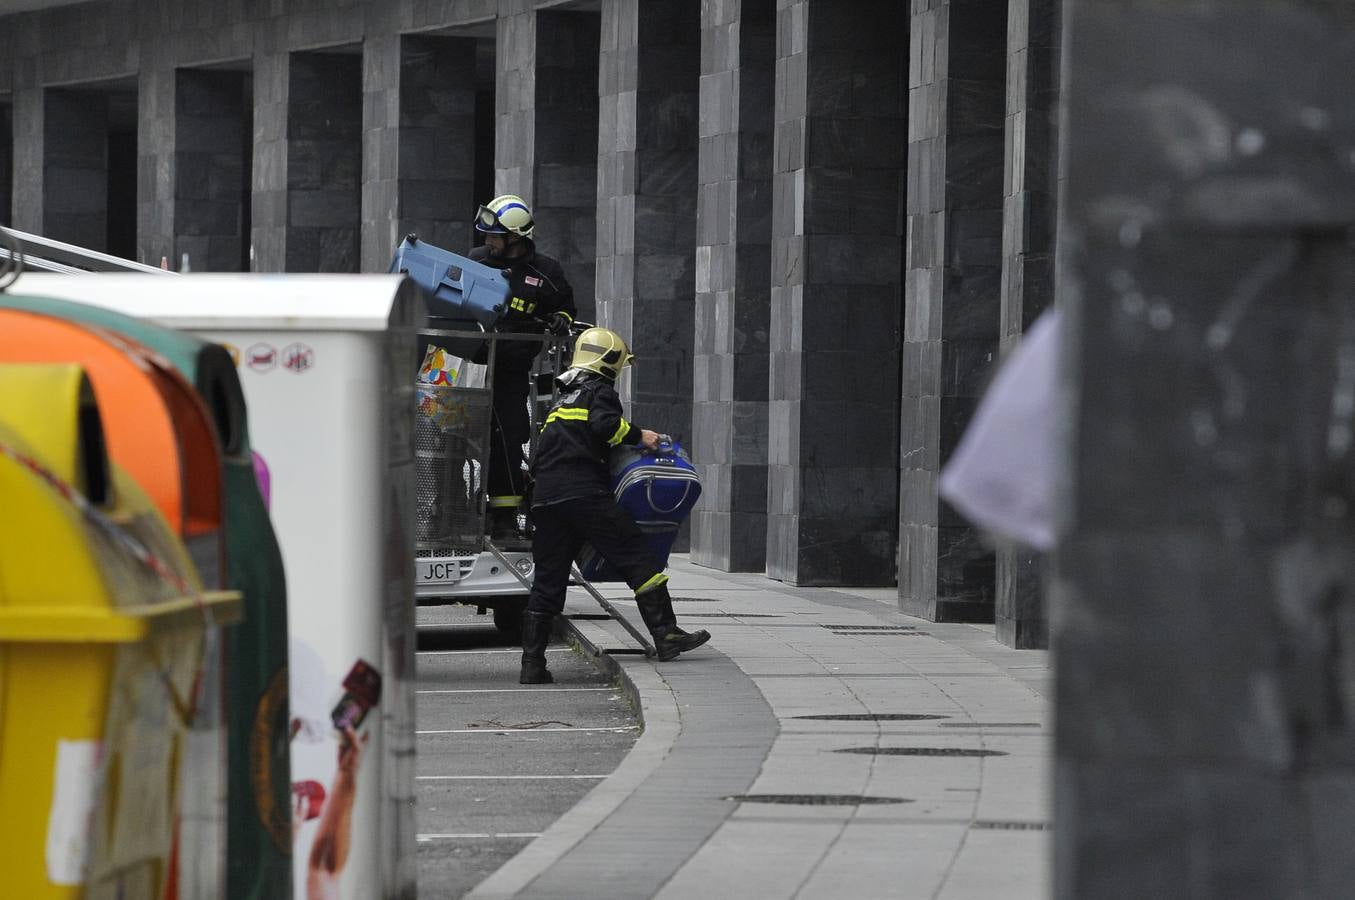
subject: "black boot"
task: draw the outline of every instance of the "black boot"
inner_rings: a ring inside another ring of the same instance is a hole
[[[667,586],[663,583],[636,595],[637,604],[642,618],[653,637],[659,661],[666,661],[676,658],[679,654],[696,648],[708,641],[711,635],[703,629],[690,634],[677,626],[671,598]]]
[[[553,675],[547,670],[545,651],[551,637],[554,617],[552,614],[529,610],[524,612],[522,619],[523,654],[521,659],[520,684],[548,684],[554,682]]]

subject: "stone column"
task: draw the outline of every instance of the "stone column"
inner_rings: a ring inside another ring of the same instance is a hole
[[[254,58],[254,133],[252,176],[251,253],[253,270],[264,272],[282,272],[286,266],[288,235],[287,221],[288,199],[287,181],[288,161],[288,94],[290,75],[289,57],[275,27],[272,32],[261,28],[261,45]],[[283,49],[276,49],[266,40],[273,37]]]
[[[1348,94],[1355,64],[1355,14],[1347,4],[1256,0],[1207,4],[1075,0],[1068,15],[1066,199],[1060,233],[1059,301],[1065,318],[1063,404],[1068,482],[1054,596],[1057,682],[1055,896],[1080,900],[1132,896],[1342,898],[1350,895],[1355,866],[1347,849],[1355,813],[1355,563],[1355,303],[1355,254],[1349,237],[1355,218],[1355,111]]]
[[[1007,51],[1007,110],[1005,135],[1003,259],[1002,271],[1000,353],[1003,357],[1014,348],[1029,325],[1054,302],[1055,211],[1057,206],[1059,33],[1062,0],[1009,0]],[[998,641],[1020,649],[1047,647],[1047,631],[1041,554],[1001,541],[996,551],[995,618]]]
[[[596,13],[543,11],[536,13],[535,74],[533,141],[532,207],[537,229],[537,239],[542,250],[560,261],[574,290],[581,320],[596,321],[595,293],[598,133],[599,99],[598,95],[600,18]]]
[[[474,194],[475,126],[475,40],[470,38],[408,37],[403,37],[399,79],[398,171],[398,228],[393,238],[396,243],[411,231],[433,244],[457,253],[466,253],[473,244],[472,218],[479,202]]]
[[[55,240],[98,251],[105,250],[107,239],[107,179],[108,95],[91,91],[72,89],[46,89],[44,93],[42,151],[43,185],[41,234]]]
[[[362,158],[360,212],[361,272],[383,272],[388,268],[397,245],[409,228],[401,221],[403,210],[400,179],[401,127],[405,114],[405,63],[408,51],[405,39],[388,29],[390,15],[373,14],[368,20],[369,33],[363,44],[361,91],[363,96],[361,131]]]
[[[695,356],[692,453],[703,479],[705,495],[692,516],[692,561],[726,571],[763,571],[766,566],[768,342],[770,327],[770,242],[776,9],[775,0],[721,0],[703,4],[699,184],[697,216]]]
[[[1007,11],[1005,0],[933,0],[913,5],[909,70],[909,105],[906,293],[902,383],[899,602],[903,612],[936,621],[993,621],[994,612],[994,558],[976,530],[938,498],[938,474],[968,424],[997,353],[1001,316],[1004,130]]]
[[[17,230],[33,233],[41,233],[43,229],[43,202],[45,186],[45,173],[43,164],[44,148],[45,93],[42,88],[20,82],[15,87],[12,110],[14,160],[13,169],[15,176],[12,186],[12,217],[9,221]]]
[[[176,256],[171,259],[177,265],[186,253],[194,271],[228,272],[246,269],[244,238],[241,227],[245,217],[243,189],[247,172],[245,153],[251,139],[244,75],[238,72],[179,69],[176,74],[173,159],[174,186],[173,221]]]
[[[628,335],[641,362],[622,382],[631,416],[637,423],[688,438],[691,420],[694,271],[700,40],[700,5],[694,0],[655,3],[638,0],[603,0],[599,84],[600,101],[598,171],[597,286],[599,322]]]
[[[14,154],[14,132],[12,107],[8,104],[0,104],[0,226],[12,225]]]
[[[360,261],[361,177],[362,167],[362,75],[360,59],[350,54],[300,52],[291,54],[287,106],[287,223],[286,272],[358,272]]]
[[[526,0],[503,0],[496,23],[495,72],[495,194],[514,193],[532,202],[535,194],[534,173],[534,141],[536,82],[537,15]]]
[[[797,585],[893,585],[897,526],[900,279],[902,260],[900,219],[905,166],[907,113],[902,85],[909,24],[904,5],[888,0],[844,4],[820,0],[778,0],[772,237],[767,575]]]

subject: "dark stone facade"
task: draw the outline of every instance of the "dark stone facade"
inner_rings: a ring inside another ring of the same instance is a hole
[[[901,212],[906,170],[907,95],[904,89],[908,19],[900,4],[885,0],[848,6],[823,0],[782,1],[778,10],[772,242],[767,573],[794,584],[892,584],[895,579],[896,537],[898,359],[902,296]]]
[[[12,108],[7,104],[0,104],[0,226],[10,225],[12,220],[13,173],[14,168],[13,151],[13,119]]]
[[[536,13],[535,70],[535,121],[531,146],[534,152],[534,188],[530,200],[537,225],[539,245],[562,263],[571,282],[582,321],[596,321],[595,286],[597,215],[599,72],[600,14],[587,12],[540,11]]]
[[[1355,807],[1352,645],[1355,640],[1355,486],[1352,482],[1355,309],[1348,296],[1355,265],[1349,231],[1355,219],[1355,112],[1347,90],[1355,56],[1355,14],[1347,4],[1242,0],[1224,5],[1075,0],[1068,17],[1066,198],[1060,238],[1060,304],[1064,311],[1068,487],[1057,564],[1053,645],[1057,654],[1056,897],[1081,900],[1133,896],[1340,898],[1349,895],[1355,868],[1346,848]]]
[[[597,319],[629,336],[642,361],[622,383],[634,421],[686,440],[691,432],[691,411],[697,174],[699,62],[701,58],[699,4],[688,1],[658,4],[635,0],[603,0],[601,24],[597,234]]]
[[[1007,67],[1007,101],[1005,144],[1000,351],[1004,358],[1039,315],[1053,305],[1058,155],[1057,151],[1061,0],[1008,0]],[[1044,648],[1049,641],[1043,586],[1044,561],[1040,553],[1001,541],[996,550],[995,621],[1000,642],[1018,648]]]
[[[175,133],[174,223],[177,234],[176,249],[181,258],[186,253],[193,268],[210,271],[228,271],[248,269],[243,261],[249,186],[246,149],[252,139],[247,78],[241,72],[180,69],[177,73],[173,122]]]
[[[770,290],[771,195],[776,11],[775,0],[727,0],[703,4],[700,137],[692,449],[709,500],[692,511],[692,561],[727,571],[764,571],[767,550],[767,433]]]
[[[1048,300],[1051,233],[1036,226],[1052,203],[1052,186],[1039,181],[1054,154],[1032,123],[1051,107],[1055,56],[1046,0],[834,3],[827,0],[569,0],[473,0],[268,4],[105,0],[0,19],[0,105],[9,107],[13,224],[44,232],[76,202],[46,177],[75,131],[47,128],[47,107],[74,95],[109,104],[109,135],[129,102],[134,111],[135,257],[152,263],[189,257],[194,269],[381,271],[407,231],[454,250],[472,243],[469,213],[495,191],[519,191],[534,205],[542,250],[560,258],[574,283],[581,314],[629,336],[642,361],[624,382],[634,419],[683,437],[702,469],[708,492],[691,523],[694,558],[717,569],[767,571],[794,584],[900,585],[901,605],[929,618],[993,616],[993,563],[971,528],[936,500],[935,479],[998,353]],[[1043,622],[1034,559],[1003,553],[996,595],[1011,607],[1001,636],[1019,644]],[[97,218],[80,215],[81,241],[99,246]],[[105,163],[106,182],[121,182],[114,153]]]
[[[981,535],[938,497],[937,478],[977,405],[997,352],[1001,307],[1004,141],[1007,3],[990,0],[934,0],[913,4],[909,84],[906,308],[903,333],[898,583],[901,609],[932,620],[993,620],[994,558]]]

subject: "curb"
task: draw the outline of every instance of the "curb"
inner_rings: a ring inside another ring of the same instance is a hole
[[[538,837],[464,896],[470,900],[507,900],[522,892],[610,816],[654,771],[667,756],[681,728],[680,715],[672,691],[649,659],[639,656],[622,661],[599,649],[601,643],[616,640],[603,629],[589,620],[574,621],[562,615],[558,618],[561,634],[603,671],[616,677],[636,713],[642,728],[640,737],[618,767]]]

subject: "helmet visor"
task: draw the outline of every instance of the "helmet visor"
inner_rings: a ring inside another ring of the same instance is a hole
[[[508,233],[508,229],[504,226],[495,212],[485,205],[480,205],[475,216],[475,227],[477,231],[488,233],[497,233],[504,234]]]

